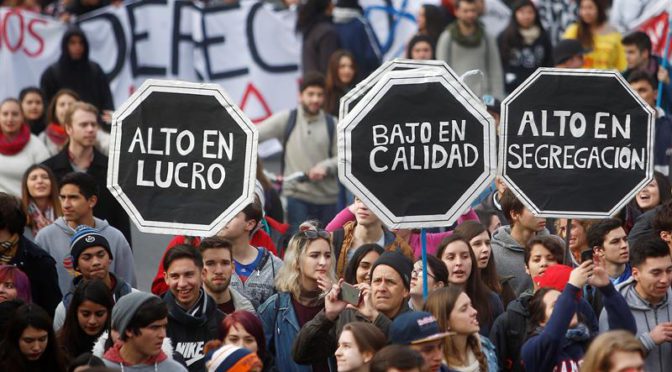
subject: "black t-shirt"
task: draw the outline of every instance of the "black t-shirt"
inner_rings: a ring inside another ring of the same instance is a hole
[[[217,305],[218,309],[227,315],[232,313],[236,310],[234,304],[232,297],[229,301],[222,303]]]

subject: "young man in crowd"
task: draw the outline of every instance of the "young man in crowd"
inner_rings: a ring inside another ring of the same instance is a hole
[[[447,29],[442,32],[437,42],[436,49],[436,59],[445,61],[459,75],[471,70],[481,70],[484,75],[483,83],[480,90],[480,96],[489,95],[499,99],[504,98],[504,80],[500,56],[496,40],[485,32],[484,26],[479,22],[478,5],[477,0],[455,0],[455,13],[456,21],[449,25]],[[471,88],[478,93],[479,89]]]
[[[493,254],[498,273],[502,277],[512,277],[510,282],[516,294],[519,295],[530,288],[532,284],[531,278],[526,272],[525,266],[521,264],[524,258],[524,248],[528,240],[536,236],[549,235],[545,227],[546,223],[545,219],[536,217],[519,201],[511,191],[507,189],[503,194],[501,200],[502,209],[510,225],[500,227],[493,235],[491,242]]]
[[[244,310],[255,313],[255,309],[250,301],[236,290],[230,286],[231,279],[234,268],[234,264],[232,254],[232,245],[230,241],[217,237],[211,237],[203,240],[199,246],[199,250],[203,258],[203,280],[205,292],[212,297],[217,305],[218,309],[226,315],[230,314],[238,310]]]
[[[143,292],[134,292],[118,300],[112,311],[111,322],[111,327],[119,333],[120,341],[116,343],[106,351],[103,357],[103,361],[108,368],[126,368],[133,371],[181,372],[187,372],[186,368],[173,360],[172,356],[164,354],[162,347],[166,334],[168,310],[165,303],[155,295]]]
[[[661,105],[663,109],[666,113],[670,113],[672,87],[670,83],[670,73],[671,69],[669,66],[666,68],[662,66],[661,58],[653,54],[651,41],[649,37],[645,32],[639,31],[635,31],[623,37],[621,41],[625,51],[627,65],[627,69],[622,72],[624,78],[629,81],[631,74],[637,71],[641,71],[650,75],[654,80],[654,86],[658,87],[658,83],[661,79],[663,83],[663,95]]]
[[[79,275],[74,277],[69,291],[64,294],[63,300],[56,309],[53,322],[55,330],[59,330],[62,326],[65,320],[66,313],[78,284],[83,280],[92,280],[97,279],[103,281],[111,291],[115,302],[125,295],[135,291],[129,284],[109,271],[113,258],[112,252],[107,239],[95,230],[87,226],[82,225],[77,230],[71,239],[70,252],[72,258],[73,268]]]
[[[95,145],[99,128],[97,118],[98,111],[93,105],[83,102],[75,102],[67,112],[65,118],[64,127],[68,137],[68,142],[61,152],[46,160],[43,164],[47,166],[52,170],[59,181],[67,174],[73,172],[84,172],[92,176],[98,187],[98,199],[93,212],[96,217],[106,221],[124,234],[126,241],[131,242],[130,223],[126,213],[107,188],[108,157],[97,150]]]
[[[231,287],[249,299],[253,306],[257,308],[275,293],[275,278],[283,262],[263,247],[255,247],[250,244],[250,237],[255,228],[262,218],[262,210],[256,203],[250,203],[229,222],[223,229],[218,232],[217,236],[231,242],[234,268],[231,279]]]
[[[27,219],[18,199],[8,194],[0,192],[0,264],[17,266],[28,278],[30,282],[32,301],[42,307],[52,316],[58,304],[62,298],[60,289],[58,285],[58,277],[55,260],[45,251],[27,238],[23,234]]]
[[[342,277],[349,261],[359,247],[365,244],[377,244],[382,247],[387,251],[396,251],[401,253],[411,260],[413,259],[413,251],[409,244],[384,227],[382,222],[359,198],[355,198],[354,206],[355,212],[355,221],[350,221],[344,224],[342,228],[335,230],[332,234],[332,243],[334,250],[336,260],[336,272],[338,277]]]
[[[630,254],[630,260],[632,267],[632,277],[620,285],[617,289],[625,299],[635,319],[637,327],[637,336],[647,351],[646,364],[646,371],[655,372],[672,371],[672,318],[672,290],[670,286],[672,279],[672,260],[668,246],[657,236],[639,239],[633,244]],[[603,310],[600,316],[600,331],[609,331],[607,313]]]
[[[320,221],[329,221],[335,216],[338,192],[337,177],[337,146],[335,120],[322,109],[325,98],[325,82],[323,76],[318,73],[306,73],[300,86],[300,107],[294,110],[280,112],[258,124],[259,142],[274,138],[281,141],[284,152],[281,159],[281,172],[284,177],[303,171],[308,178],[308,182],[284,182],[282,193],[287,199],[287,216],[290,226],[290,233],[293,234],[301,223],[314,218]]]
[[[402,314],[393,320],[390,326],[388,338],[391,344],[407,345],[412,349],[420,353],[424,358],[427,371],[431,372],[448,371],[447,366],[443,365],[442,362],[444,355],[443,350],[445,338],[449,336],[449,332],[441,332],[438,324],[435,318],[430,313],[422,311],[414,311]]]
[[[335,283],[325,298],[325,309],[319,313],[299,330],[293,346],[293,357],[296,362],[302,364],[312,364],[333,355],[336,350],[338,336],[345,324],[354,321],[364,321],[374,324],[387,334],[390,322],[398,316],[411,310],[408,305],[408,298],[410,291],[410,281],[413,264],[408,258],[397,252],[385,252],[374,263],[371,268],[371,279],[370,284],[358,284],[362,298],[357,309],[347,307],[347,303],[337,298],[341,288]]]
[[[68,293],[73,278],[76,274],[73,267],[73,262],[70,250],[70,242],[78,226],[85,225],[94,229],[108,241],[113,259],[110,269],[117,277],[122,279],[136,287],[136,277],[134,269],[134,257],[129,245],[120,231],[111,226],[104,220],[94,217],[94,208],[98,202],[99,196],[98,186],[95,179],[88,173],[74,172],[64,176],[61,180],[59,194],[63,215],[52,224],[41,229],[36,237],[36,243],[50,254],[56,262],[58,275],[58,282],[62,293]]]
[[[189,245],[179,245],[168,251],[164,258],[165,280],[170,289],[164,296],[164,300],[168,308],[168,324],[167,333],[173,344],[175,352],[181,355],[189,371],[194,372],[204,371],[204,346],[206,342],[216,339],[220,339],[219,326],[225,315],[217,309],[217,305],[211,297],[202,289],[203,259],[197,249]]]
[[[627,237],[620,220],[616,219],[605,219],[597,222],[590,227],[587,232],[587,238],[588,246],[593,250],[593,254],[597,255],[605,261],[607,272],[613,284],[618,285],[629,279],[631,275],[631,267],[629,261],[630,258]],[[589,286],[586,291],[586,298],[593,307],[595,314],[600,314],[603,307],[601,292],[595,290]]]
[[[672,120],[663,110],[656,107],[656,101],[658,93],[658,86],[653,76],[642,70],[636,70],[629,74],[627,79],[632,89],[636,91],[638,95],[656,112],[655,127],[654,156],[654,169],[662,173],[667,176],[669,173],[670,155],[672,152]]]

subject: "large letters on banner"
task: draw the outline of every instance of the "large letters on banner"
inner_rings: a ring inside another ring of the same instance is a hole
[[[502,118],[500,132],[500,154],[502,176],[513,192],[536,214],[546,217],[589,218],[603,218],[613,215],[653,178],[654,111],[629,86],[619,73],[613,71],[573,70],[543,68],[538,70],[502,102]]]
[[[149,80],[114,114],[108,179],[108,186],[141,231],[168,234],[184,234],[194,236],[213,236],[233,217],[253,200],[258,135],[255,127],[230,100],[218,85]]]
[[[389,72],[383,75],[356,106],[339,124],[339,174],[342,182],[372,210],[388,227],[401,228],[444,226],[452,223],[493,178],[495,166],[494,139],[494,124],[484,107],[462,84],[445,64],[443,69],[433,68]]]

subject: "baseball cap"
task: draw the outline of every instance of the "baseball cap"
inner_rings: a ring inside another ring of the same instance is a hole
[[[420,311],[410,311],[399,315],[395,318],[389,328],[388,335],[388,341],[392,344],[400,344],[404,345],[419,344],[433,341],[441,339],[453,334],[452,332],[441,332],[438,323],[431,313]]]

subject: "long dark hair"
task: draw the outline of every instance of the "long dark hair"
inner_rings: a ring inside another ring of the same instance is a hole
[[[377,244],[364,244],[357,249],[348,263],[345,269],[344,276],[344,281],[352,285],[357,284],[356,280],[356,276],[357,270],[361,261],[366,255],[372,251],[376,251],[381,256],[385,250]]]
[[[314,25],[327,18],[326,12],[330,4],[330,0],[308,0],[304,2],[301,2],[298,8],[296,27],[296,31],[305,34],[309,32]]]
[[[481,325],[492,324],[493,320],[492,307],[490,301],[490,289],[482,282],[480,272],[477,266],[477,261],[468,240],[461,235],[455,233],[442,241],[438,248],[436,255],[440,260],[447,246],[452,243],[459,241],[463,242],[467,245],[470,258],[472,262],[470,274],[464,288],[465,292],[471,299],[474,307],[478,312],[478,320]]]
[[[435,5],[429,4],[423,4],[422,7],[424,11],[425,15],[425,26],[426,30],[424,34],[430,37],[433,45],[435,45],[440,35],[443,31],[447,25],[447,21],[446,16],[443,10],[439,7]]]
[[[502,292],[502,287],[500,283],[492,253],[486,267],[480,270],[481,280],[494,292],[498,294]],[[462,236],[469,242],[474,238],[484,232],[488,232],[488,237],[492,236],[485,226],[479,222],[475,221],[465,221],[456,228],[454,232]]]
[[[334,52],[331,56],[329,60],[325,82],[325,91],[326,95],[325,104],[325,111],[333,114],[337,114],[341,97],[347,92],[349,86],[354,85],[357,72],[357,68],[354,56],[347,50],[340,49]],[[352,63],[354,72],[352,81],[348,83],[345,83],[340,80],[338,73],[340,61],[343,57],[349,58]]]
[[[540,18],[538,9],[531,0],[520,0],[513,4],[511,18],[507,27],[501,32],[499,40],[500,53],[501,59],[504,64],[508,64],[512,50],[523,47],[523,38],[520,32],[520,26],[517,21],[516,16],[516,12],[523,7],[530,6],[534,9],[535,16],[535,20],[534,24],[541,30],[540,36],[541,38],[545,34],[545,30],[542,25]]]
[[[543,300],[544,296],[551,291],[557,291],[556,289],[548,287],[544,287],[537,290],[534,294],[530,299],[528,303],[529,319],[529,333],[528,337],[533,334],[540,325],[540,324],[546,320],[546,305]]]
[[[9,324],[8,324],[4,338],[0,344],[0,360],[3,364],[3,369],[9,371],[28,371],[28,361],[21,351],[19,345],[19,341],[25,329],[30,327],[47,332],[47,345],[45,350],[38,361],[35,362],[41,370],[61,372],[65,372],[65,365],[54,333],[51,319],[45,310],[34,304],[25,304],[17,308]]]
[[[582,20],[579,16],[577,22],[578,26],[577,33],[577,38],[581,43],[584,48],[592,48],[594,45],[594,36],[591,29],[591,25]],[[603,0],[579,0],[578,4],[580,8],[580,6],[582,1],[590,1],[594,3],[597,9],[597,17],[596,21],[597,25],[603,25],[607,20],[606,8],[607,6]]]
[[[82,353],[90,350],[100,334],[109,329],[112,309],[114,305],[111,292],[102,280],[82,280],[77,286],[73,295],[66,314],[64,323],[58,335],[59,341],[66,352],[69,359],[73,359]],[[78,311],[81,304],[87,301],[89,301],[102,306],[106,308],[108,314],[106,323],[98,335],[91,336],[87,334],[81,329],[78,319]]]

